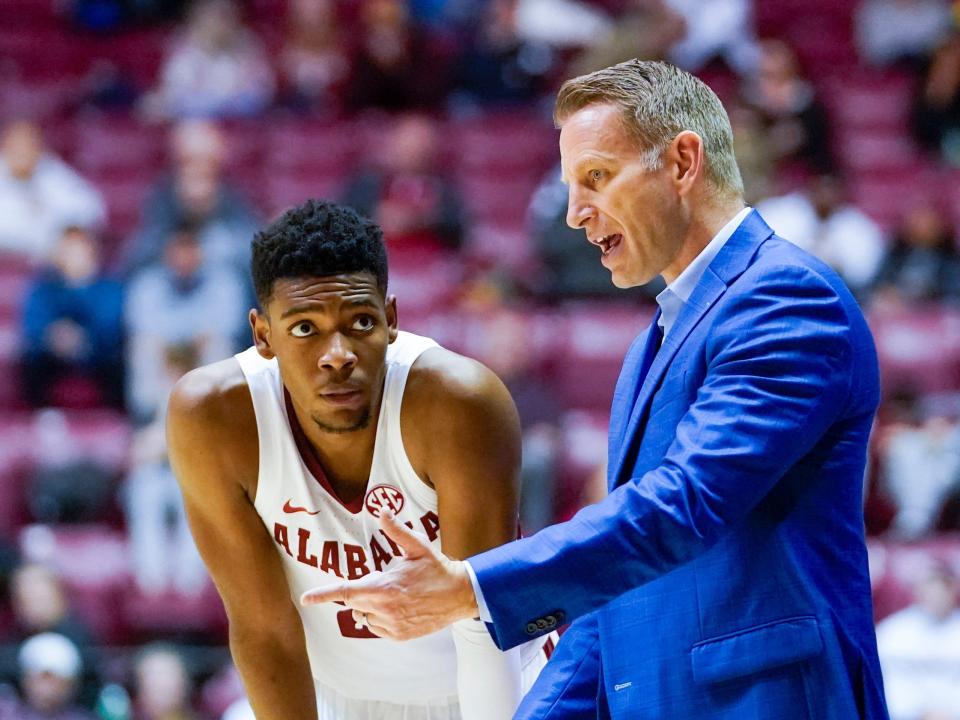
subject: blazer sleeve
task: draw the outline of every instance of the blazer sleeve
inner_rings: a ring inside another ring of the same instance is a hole
[[[591,613],[575,621],[563,635],[548,663],[524,698],[515,715],[513,720],[546,720],[553,718],[568,720],[596,720],[598,696],[600,685],[600,665],[597,617]]]
[[[750,290],[724,298],[716,310],[706,347],[707,373],[660,466],[621,485],[601,502],[581,510],[571,520],[470,559],[491,614],[494,639],[501,648],[510,647],[592,611],[620,595],[657,578],[708,550],[726,531],[746,516],[798,460],[809,452],[844,410],[851,389],[852,323],[835,289],[812,269],[794,265],[764,272],[761,277],[744,278]]]

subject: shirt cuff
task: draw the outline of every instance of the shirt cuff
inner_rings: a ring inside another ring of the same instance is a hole
[[[492,616],[485,601],[482,591],[474,570],[469,561],[465,559],[464,564],[472,585],[476,601],[479,609],[480,619],[487,623],[493,623]]]

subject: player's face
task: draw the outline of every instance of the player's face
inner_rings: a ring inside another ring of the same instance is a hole
[[[373,274],[363,272],[328,276],[278,280],[274,285],[272,297],[266,309],[266,318],[252,310],[251,317],[258,349],[265,357],[277,357],[281,376],[295,406],[310,416],[321,430],[334,433],[352,432],[366,427],[379,405],[383,386],[387,345],[397,337],[397,321],[395,297],[382,298]]]
[[[682,225],[681,207],[669,175],[669,166],[656,170],[648,170],[636,140],[624,129],[619,108],[609,104],[595,104],[583,108],[570,116],[563,124],[560,135],[560,147],[563,176],[569,187],[567,223],[574,228],[584,228],[589,241],[601,249],[601,263],[611,271],[613,284],[622,288],[643,284],[663,273],[669,280],[682,243],[682,234],[677,231]]]

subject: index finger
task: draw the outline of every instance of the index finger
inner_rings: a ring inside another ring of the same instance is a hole
[[[365,590],[361,580],[355,581],[334,580],[315,587],[303,593],[300,598],[301,605],[310,606],[330,602],[339,602],[344,604],[348,607],[362,611],[368,611],[372,608],[368,604],[374,593]]]

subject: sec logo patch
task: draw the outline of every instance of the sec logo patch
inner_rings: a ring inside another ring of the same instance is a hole
[[[367,494],[365,500],[365,506],[369,513],[374,517],[379,517],[382,509],[388,509],[395,515],[399,514],[403,507],[405,502],[404,497],[400,490],[394,486],[385,484],[379,484],[370,489]]]

